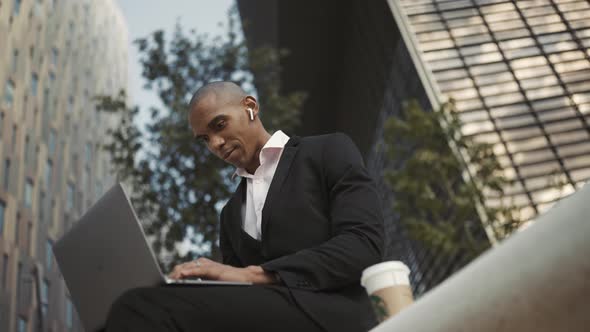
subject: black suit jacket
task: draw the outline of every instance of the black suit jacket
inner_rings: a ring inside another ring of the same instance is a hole
[[[358,149],[349,137],[340,133],[326,135],[303,137],[292,136],[285,146],[270,186],[262,212],[261,228],[262,232],[261,245],[265,262],[260,266],[266,271],[277,272],[302,310],[327,331],[366,331],[377,324],[367,295],[360,283],[361,272],[367,267],[382,261],[384,228],[380,201],[374,181],[368,174]],[[221,212],[220,245],[224,263],[242,268],[244,259],[236,249],[240,248],[242,220],[241,212],[242,194],[247,182],[243,181]]]

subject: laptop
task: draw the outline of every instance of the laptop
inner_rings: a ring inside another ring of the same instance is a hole
[[[138,287],[165,285],[181,285],[202,286],[215,285],[240,286],[253,285],[248,282],[236,282],[193,279],[172,280],[164,276],[148,243],[128,196],[121,183],[117,183],[92,206],[53,247],[54,254],[79,316],[86,331],[94,331],[103,327],[111,305],[118,297],[127,290]]]

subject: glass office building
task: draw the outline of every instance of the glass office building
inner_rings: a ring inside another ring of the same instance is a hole
[[[82,331],[75,309],[51,252],[53,244],[114,181],[110,171],[110,155],[99,147],[105,143],[106,131],[118,123],[116,116],[97,112],[93,99],[95,95],[116,93],[127,86],[127,28],[120,10],[114,0],[2,0],[0,4],[0,331],[51,331]]]
[[[389,0],[390,7],[397,15],[398,24],[405,26],[407,45],[415,50],[415,62],[423,68],[434,97],[441,101],[450,97],[456,99],[456,106],[464,125],[463,134],[492,144],[508,178],[515,180],[503,198],[506,202],[512,202],[521,208],[522,217],[529,219],[545,211],[557,200],[581,187],[590,176],[590,1],[555,0],[503,1],[498,0],[438,1]],[[487,204],[498,204],[499,198],[489,197]]]

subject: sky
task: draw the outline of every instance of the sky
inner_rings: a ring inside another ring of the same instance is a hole
[[[194,28],[199,33],[207,33],[212,36],[222,34],[225,29],[218,24],[227,22],[227,12],[234,1],[230,0],[117,0],[126,20],[129,33],[129,52],[128,73],[129,87],[128,94],[131,98],[131,103],[140,107],[139,122],[142,128],[148,120],[147,108],[161,105],[157,96],[153,91],[143,89],[144,81],[141,75],[141,67],[136,46],[132,44],[135,39],[149,36],[154,30],[163,29],[168,37],[173,32],[175,24],[179,19],[186,31]]]
[[[164,30],[166,35],[171,35],[178,20],[187,31],[194,28],[197,33],[207,33],[211,36],[222,34],[225,30],[219,23],[226,23],[228,11],[234,0],[117,0],[126,20],[129,34],[128,85],[128,94],[131,104],[139,106],[140,110],[138,122],[142,129],[149,120],[149,107],[156,106],[161,106],[158,97],[154,91],[144,90],[143,86],[145,82],[141,75],[141,66],[137,49],[133,43],[135,39],[148,36],[154,31],[160,29]],[[178,246],[182,253],[191,248],[190,241],[186,240]],[[189,237],[193,234],[189,231]]]

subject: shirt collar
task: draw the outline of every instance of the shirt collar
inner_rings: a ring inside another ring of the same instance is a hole
[[[277,130],[269,139],[261,149],[259,156],[259,159],[262,165],[267,161],[265,157],[266,157],[267,152],[272,150],[277,151],[282,151],[287,142],[289,141],[290,137],[286,135],[283,131]],[[252,177],[252,174],[248,173],[244,168],[237,168],[233,174],[231,178],[234,179],[236,175],[244,177]]]

